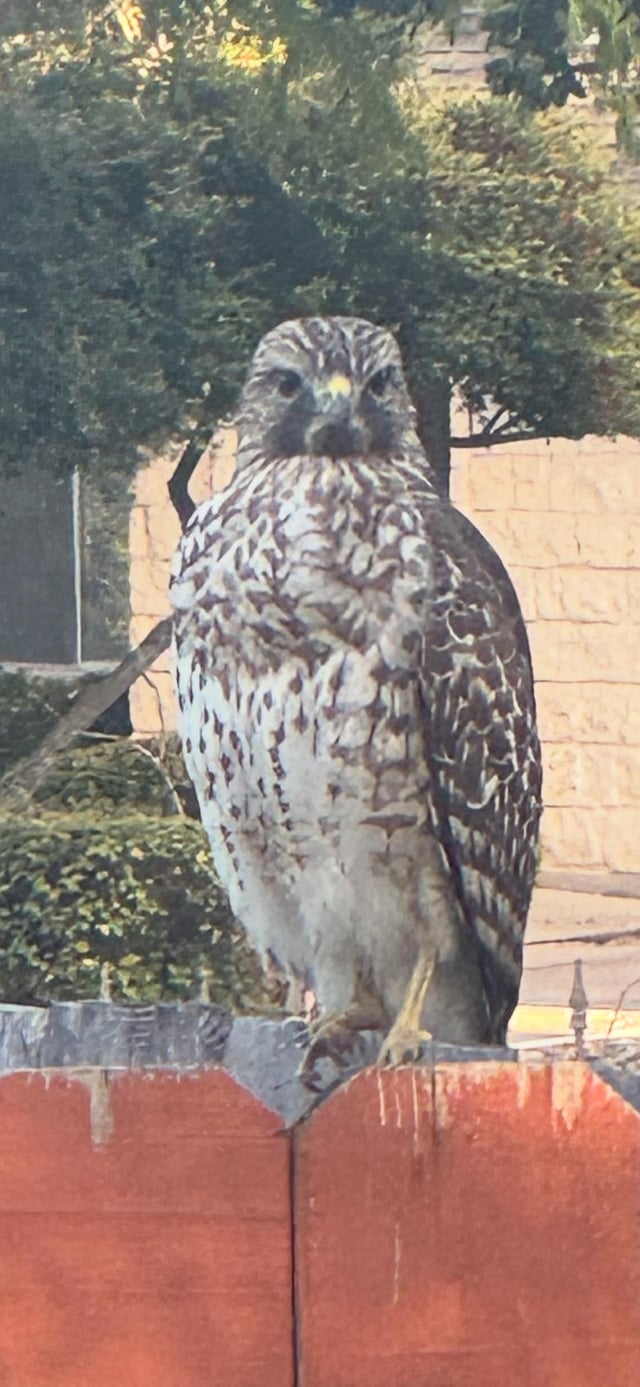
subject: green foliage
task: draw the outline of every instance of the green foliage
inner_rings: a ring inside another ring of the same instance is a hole
[[[533,108],[543,110],[552,105],[564,105],[570,96],[585,97],[585,88],[570,59],[568,45],[570,0],[498,0],[488,10],[484,25],[488,32],[490,46],[505,49],[506,53],[488,63],[487,78],[491,90],[498,95],[517,95]]]
[[[2,852],[0,859],[0,997],[13,1003],[98,997],[102,965],[109,965],[114,999],[167,1000],[195,996],[200,970],[210,971],[211,999],[240,1010],[265,999],[259,969],[212,870],[202,827],[184,818],[122,817],[93,822],[79,816],[52,814],[39,819],[5,819],[0,825]]]
[[[242,290],[221,279],[215,262],[220,244],[232,238],[233,211],[241,195],[226,192],[225,149],[217,151],[214,131],[207,140],[197,115],[191,122],[172,112],[162,85],[153,86],[149,103],[138,102],[136,73],[99,61],[52,70],[0,102],[0,206],[0,251],[9,285],[3,309],[0,366],[4,381],[2,416],[4,463],[9,467],[46,456],[48,464],[67,469],[95,464],[102,455],[113,465],[133,466],[136,445],[187,427],[187,415],[202,403],[205,382],[209,382],[212,418],[227,410],[239,378],[239,367],[220,376],[213,368],[217,359],[238,363],[244,323],[255,315]]]
[[[493,94],[514,96],[529,109],[544,110],[551,104],[564,105],[570,97],[593,95],[615,112],[618,141],[622,151],[636,159],[640,156],[640,0],[489,0],[485,22],[491,47],[505,50],[488,64],[487,79]]]
[[[70,708],[70,691],[68,681],[28,676],[24,673],[0,668],[0,776],[21,758],[32,753],[60,718]]]
[[[126,739],[76,746],[60,752],[36,792],[29,816],[0,814],[0,1001],[19,1003],[99,996],[102,965],[108,964],[114,997],[126,1000],[183,999],[197,995],[200,971],[209,972],[212,999],[238,1010],[267,1001],[260,966],[233,916],[212,867],[208,845],[199,822],[180,813],[179,792],[187,796],[184,768],[176,744],[161,748],[166,762]],[[32,678],[4,670],[0,678],[0,772],[35,748],[69,705],[69,688],[64,682]],[[179,783],[177,794],[170,778],[175,774]]]
[[[160,764],[145,748],[125,739],[118,739],[114,741],[69,748],[57,754],[51,769],[34,793],[35,801],[48,811],[89,812],[92,817],[122,812],[123,808],[160,817],[175,815],[179,811],[178,802],[170,781]]]
[[[197,995],[200,971],[209,971],[211,998],[237,1010],[266,1001],[261,969],[240,928],[234,921],[211,864],[210,853],[200,823],[183,816],[170,776],[186,777],[177,748],[163,749],[166,765],[137,744],[122,739],[73,747],[59,753],[36,792],[29,816],[0,814],[0,1001],[19,1003],[99,996],[102,965],[108,964],[114,997],[126,1000],[183,999]],[[69,705],[68,683],[34,678],[5,670],[0,677],[0,772],[34,750]]]
[[[58,469],[101,463],[133,469],[137,445],[187,433],[195,419],[209,429],[232,407],[251,351],[265,328],[294,313],[356,312],[387,322],[399,332],[425,434],[435,381],[452,382],[486,415],[503,407],[504,433],[638,432],[638,296],[633,233],[573,142],[510,100],[458,103],[444,112],[409,93],[388,36],[396,23],[410,26],[418,15],[448,16],[457,6],[368,3],[329,7],[309,0],[246,0],[228,4],[148,3],[136,6],[98,7],[33,2],[42,31],[6,37],[0,57],[0,252],[12,281],[0,310],[1,427],[0,466],[17,466],[30,457]],[[527,24],[505,10],[500,35],[534,45],[533,0],[524,0]],[[562,49],[566,10],[557,5],[550,47]],[[550,103],[555,79],[545,60],[539,74]]]
[[[492,412],[492,402],[504,412],[494,434],[526,425],[533,433],[571,437],[615,431],[637,434],[640,428],[640,396],[636,374],[639,349],[637,215],[617,207],[602,172],[590,166],[584,150],[562,127],[537,120],[527,122],[512,104],[479,99],[446,106],[438,123],[417,108],[413,116],[429,141],[433,197],[438,211],[431,236],[432,262],[437,276],[443,369],[459,384],[468,403],[484,417]]]

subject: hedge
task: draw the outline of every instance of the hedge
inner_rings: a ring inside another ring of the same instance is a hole
[[[264,982],[258,962],[233,916],[212,868],[207,842],[200,824],[183,816],[160,818],[138,813],[93,819],[75,814],[45,813],[39,818],[0,818],[0,1001],[22,1003],[98,997],[103,964],[110,964],[113,998],[145,1001],[194,997],[202,969],[210,972],[211,999],[242,1011],[265,1002]]]
[[[129,740],[115,740],[69,748],[58,753],[46,778],[37,789],[33,798],[48,811],[78,811],[85,808],[91,815],[119,813],[128,806],[131,812],[145,813],[162,817],[180,812],[180,802],[167,773],[156,758],[143,747]]]

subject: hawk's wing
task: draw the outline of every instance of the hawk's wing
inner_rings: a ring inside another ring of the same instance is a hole
[[[531,660],[525,626],[512,584],[497,554],[469,521],[446,502],[435,502],[424,510],[435,570],[433,600],[427,627],[421,670],[426,750],[433,778],[433,824],[445,853],[469,930],[478,941],[482,974],[496,1042],[503,1043],[508,1019],[516,1003],[522,964],[522,942],[537,863],[538,828],[541,809],[541,772]]]

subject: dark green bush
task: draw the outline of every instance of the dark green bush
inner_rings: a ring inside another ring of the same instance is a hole
[[[22,672],[0,668],[0,775],[20,759],[34,751],[62,714],[68,711],[71,705],[70,698],[71,687],[68,681],[28,676]]]
[[[160,764],[170,782],[184,812],[190,817],[200,819],[200,813],[195,793],[187,773],[179,737],[176,732],[165,736],[150,738],[145,744]]]
[[[76,811],[84,809],[93,814],[104,813],[111,814],[129,806],[131,811],[161,816],[176,814],[179,809],[179,801],[173,790],[169,775],[145,748],[129,740],[120,739],[72,747],[58,753],[51,769],[35,793],[35,799],[49,811]]]
[[[184,817],[154,818],[143,814],[93,821],[72,814],[47,814],[38,819],[0,818],[0,999],[16,1003],[98,997],[102,965],[110,964],[114,998],[134,1000],[183,999],[197,995],[200,970],[210,970],[211,999],[239,1010],[265,1001],[260,967],[231,911],[212,869],[208,846],[200,825]]]

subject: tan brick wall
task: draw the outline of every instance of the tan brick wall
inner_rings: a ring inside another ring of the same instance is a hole
[[[177,446],[161,457],[151,455],[138,472],[134,487],[134,501],[130,521],[131,587],[131,612],[130,635],[132,644],[137,644],[170,609],[168,591],[171,560],[179,539],[180,525],[169,499],[167,487],[180,453]],[[167,650],[144,676],[136,681],[130,695],[131,715],[134,731],[142,737],[175,730],[176,710],[173,689],[173,653]],[[221,431],[201,460],[190,484],[190,492],[197,504],[225,485],[233,472],[235,437],[232,430]]]
[[[636,440],[587,438],[578,442],[559,439],[454,453],[452,499],[473,520],[499,552],[511,574],[527,620],[534,663],[545,770],[543,836],[543,866],[632,872],[640,870],[640,444]]]
[[[629,439],[607,440],[590,438],[577,442],[557,440],[504,446],[494,450],[457,450],[454,455],[451,497],[495,546],[511,573],[527,619],[534,661],[545,768],[545,812],[543,824],[543,866],[640,871],[640,443]],[[168,609],[167,592],[170,560],[178,539],[179,525],[167,498],[167,485],[177,454],[150,460],[138,475],[130,532],[132,640],[138,642]],[[141,736],[176,727],[169,652],[132,689],[132,719]],[[228,431],[202,461],[190,488],[195,499],[201,500],[227,481],[233,465],[233,434]]]

